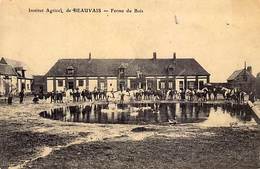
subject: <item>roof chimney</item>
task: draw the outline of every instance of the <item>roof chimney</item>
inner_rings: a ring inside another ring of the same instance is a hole
[[[176,65],[176,53],[174,51],[173,56],[173,64]]]
[[[247,71],[251,73],[252,75],[252,66],[248,66],[247,69]]]
[[[156,59],[157,56],[155,55],[157,55],[156,52],[153,52],[153,60],[157,60]]]
[[[173,59],[176,60],[176,53],[174,51],[173,55]]]
[[[91,60],[91,51],[89,54],[89,60]]]

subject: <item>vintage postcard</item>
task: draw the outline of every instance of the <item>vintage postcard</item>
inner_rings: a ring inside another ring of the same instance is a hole
[[[72,169],[77,168],[116,169],[127,168],[131,169],[150,168],[160,169],[207,168],[213,169],[240,168],[260,168],[260,21],[260,0],[103,0],[0,0],[0,169],[47,168],[65,168]]]

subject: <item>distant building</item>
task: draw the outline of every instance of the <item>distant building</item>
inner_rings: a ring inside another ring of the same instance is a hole
[[[246,65],[244,69],[242,69],[234,71],[231,75],[227,80],[228,86],[232,88],[238,88],[248,93],[252,91],[255,91],[256,85],[256,79],[254,75],[252,73],[252,67],[250,66],[246,67]]]
[[[1,79],[0,81],[2,81],[0,83],[7,85],[7,86],[11,84],[12,90],[15,90],[16,92],[20,92],[23,88],[25,93],[30,93],[31,91],[32,80],[33,80],[32,76],[28,74],[25,66],[22,62],[5,58],[2,57],[0,61],[0,62],[2,69],[2,76],[5,76],[5,80]],[[9,87],[4,87],[4,85],[2,85],[2,88],[0,88],[4,93],[9,92],[11,88],[8,90],[6,89]]]
[[[148,89],[148,88],[157,90],[160,89],[175,89],[202,88],[205,83],[209,83],[210,79],[210,75],[194,58],[188,58],[176,59],[175,52],[172,58],[166,59],[157,59],[155,51],[153,54],[153,58],[149,59],[92,59],[90,53],[88,59],[60,59],[55,64],[46,74],[47,82],[47,91],[50,92],[54,90],[74,89],[76,88],[94,90],[94,88],[105,89],[109,91],[124,90],[128,88],[132,90],[137,89]]]
[[[3,59],[1,59],[0,62],[0,96],[7,96],[10,91],[15,90],[16,90],[17,86],[17,74],[11,65],[8,65],[6,61]]]
[[[33,82],[32,86],[33,88],[32,87],[33,92],[38,93],[42,91],[45,92],[47,91],[46,77],[41,75],[36,75],[34,76],[33,77]]]

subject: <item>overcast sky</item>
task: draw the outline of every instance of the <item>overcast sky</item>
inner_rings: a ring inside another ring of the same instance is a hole
[[[102,58],[106,57],[115,58],[151,58],[154,51],[156,51],[158,58],[172,57],[172,53],[176,52],[178,58],[193,57],[211,74],[211,80],[220,82],[225,81],[233,71],[244,67],[244,61],[253,67],[253,72],[255,76],[260,70],[260,0],[163,0],[94,0],[90,1],[76,0],[66,0],[62,1],[54,0],[0,0],[0,55],[12,59],[21,60],[27,64],[35,74],[45,74],[56,61],[61,58],[88,58],[88,53],[91,52],[93,58]],[[33,8],[45,9],[48,8],[58,8],[62,7],[63,9],[77,7],[81,8],[122,9],[142,9],[143,13],[138,14],[98,13],[65,13],[61,14],[35,13],[29,13],[27,8]],[[176,24],[176,16],[178,24]]]

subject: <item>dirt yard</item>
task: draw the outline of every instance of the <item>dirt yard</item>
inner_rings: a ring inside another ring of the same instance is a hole
[[[197,124],[157,125],[150,125],[144,126],[146,130],[132,130],[138,127],[143,127],[138,125],[100,124],[88,124],[57,121],[41,118],[38,113],[55,106],[59,107],[64,105],[44,103],[35,105],[31,104],[27,101],[24,105],[15,104],[11,106],[4,105],[0,105],[0,168],[89,168],[134,168],[138,169],[143,168],[205,168],[260,168],[260,127],[256,125],[250,126],[226,127],[203,127]]]

